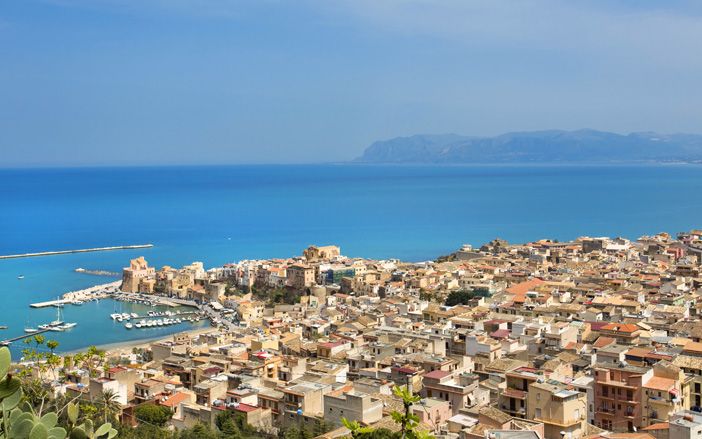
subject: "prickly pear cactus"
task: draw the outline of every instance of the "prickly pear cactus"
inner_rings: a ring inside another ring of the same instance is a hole
[[[10,373],[11,355],[8,347],[0,347],[0,408],[2,412],[2,419],[0,435],[0,439],[66,439],[68,435],[67,429],[57,426],[58,418],[57,414],[52,412],[39,416],[34,411],[28,404],[24,403],[24,409],[20,408],[20,402],[22,398],[22,393],[19,380]],[[92,439],[114,439],[117,435],[117,431],[109,423],[101,425],[97,430],[93,430],[92,422],[88,420],[83,424],[72,429],[70,437]],[[79,415],[79,409],[74,403],[68,403],[67,412],[72,425],[77,422]]]

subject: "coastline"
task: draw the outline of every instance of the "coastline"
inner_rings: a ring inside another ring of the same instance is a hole
[[[160,336],[143,339],[120,342],[97,345],[95,347],[106,352],[106,356],[112,356],[131,353],[134,348],[147,348],[151,343],[172,340],[175,334],[181,334],[185,333],[191,336],[195,336],[213,331],[217,331],[218,329],[209,325],[205,327],[190,329],[171,334],[168,336]],[[90,346],[86,346],[82,348],[60,353],[61,356],[73,355],[77,353],[85,351]]]

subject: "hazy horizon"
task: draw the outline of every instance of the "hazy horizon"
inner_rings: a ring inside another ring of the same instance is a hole
[[[691,1],[596,1],[584,3],[538,0],[526,2],[452,0],[436,3],[425,0],[256,1],[118,0],[32,0],[0,4],[0,168],[246,164],[307,164],[351,161],[374,141],[418,134],[456,133],[461,135],[492,136],[507,132],[589,128],[625,134],[630,132],[689,133],[700,132],[702,59],[694,55],[702,35],[702,5]]]

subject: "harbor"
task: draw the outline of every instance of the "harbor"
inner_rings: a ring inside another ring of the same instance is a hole
[[[166,336],[173,333],[209,327],[209,320],[203,315],[195,302],[187,300],[136,293],[127,293],[120,291],[120,280],[77,289],[53,297],[42,288],[32,288],[26,294],[36,300],[23,303],[32,311],[16,311],[17,318],[11,319],[11,323],[4,332],[0,344],[9,346],[15,355],[21,355],[22,341],[41,334],[60,343],[60,351],[77,349],[95,344],[125,343],[153,337]],[[32,284],[25,280],[16,283],[21,290],[27,290]],[[122,321],[110,316],[114,314],[119,314]],[[124,315],[130,316],[128,321]]]

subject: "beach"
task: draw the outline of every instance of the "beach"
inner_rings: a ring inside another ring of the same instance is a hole
[[[151,338],[136,340],[112,343],[100,345],[95,345],[98,349],[106,352],[106,356],[110,357],[114,357],[132,353],[133,349],[148,348],[150,344],[163,341],[169,341],[173,339],[174,334],[170,334],[169,336],[159,336]],[[192,337],[207,333],[214,331],[219,331],[218,329],[210,326],[207,327],[181,331],[177,333],[181,334],[185,333]],[[62,353],[62,355],[73,355],[73,354],[86,351],[88,347],[82,348]]]

